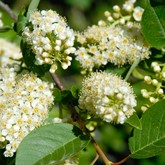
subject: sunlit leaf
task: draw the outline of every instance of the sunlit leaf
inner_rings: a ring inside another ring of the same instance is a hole
[[[21,35],[21,34],[25,27],[27,22],[27,17],[25,16],[26,10],[24,9],[19,13],[17,21],[14,25],[13,29],[17,32],[17,34]]]
[[[16,156],[16,165],[37,165],[44,164],[42,165],[50,164],[57,165],[66,159],[75,155],[79,152],[85,147],[86,147],[89,142],[90,138],[87,136],[82,134],[81,130],[79,128],[69,124],[59,123],[61,124],[51,124],[43,126],[33,131],[28,135],[24,138],[18,149]]]
[[[40,0],[32,0],[28,8],[27,15],[28,20],[29,18],[31,13],[36,10],[39,4]]]
[[[161,100],[148,109],[143,115],[141,119],[142,130],[140,130],[134,129],[133,135],[134,136],[129,139],[129,146],[131,153],[131,157],[139,159],[152,157],[162,153],[165,152],[165,100]]]

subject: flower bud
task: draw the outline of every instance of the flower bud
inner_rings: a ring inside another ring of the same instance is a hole
[[[104,13],[105,17],[109,17],[111,14],[109,11],[105,11]]]
[[[160,66],[158,65],[153,67],[154,72],[160,72],[161,70]]]
[[[158,80],[157,79],[153,79],[152,82],[153,85],[156,86],[158,85]]]
[[[158,91],[158,94],[163,95],[164,93],[163,89],[161,87]]]
[[[113,6],[113,10],[118,13],[119,11],[120,13],[120,7],[118,5],[114,5],[116,6]]]

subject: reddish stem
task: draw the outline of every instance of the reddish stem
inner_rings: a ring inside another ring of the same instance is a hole
[[[112,164],[113,165],[119,165],[125,162],[129,159],[131,155],[129,155],[120,161]]]

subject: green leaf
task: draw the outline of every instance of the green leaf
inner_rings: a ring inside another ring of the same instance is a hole
[[[59,89],[55,88],[53,90],[54,101],[55,103],[59,103],[62,99],[61,91]]]
[[[71,92],[73,97],[77,99],[79,96],[79,87],[75,85],[74,84],[71,88]]]
[[[16,165],[41,165],[41,164],[45,165],[50,164],[57,165],[63,161],[75,155],[79,152],[84,148],[86,147],[89,142],[90,138],[87,136],[82,134],[81,130],[77,127],[70,124],[61,123],[59,124],[51,124],[43,126],[33,131],[25,137],[19,146],[16,156]]]
[[[131,153],[131,157],[139,159],[152,157],[160,154],[164,152],[165,152],[165,100],[161,100],[148,109],[143,115],[141,119],[142,129],[143,130],[140,130],[134,129],[133,135],[134,136],[129,139],[129,146]]]
[[[17,22],[15,23],[13,28],[17,33],[18,34],[20,35],[21,33],[24,29],[27,23],[27,17],[25,17],[26,10],[24,9],[23,9],[18,16]]]
[[[67,105],[72,103],[76,100],[75,99],[72,94],[70,90],[64,90],[61,92],[62,96],[62,101],[63,105]]]
[[[139,118],[135,112],[131,117],[126,120],[126,123],[132,126],[137,129],[141,129],[140,130],[142,129],[141,123],[139,119]]]
[[[32,51],[30,46],[23,40],[21,42],[21,50],[23,55],[23,59],[25,63],[29,70],[33,72],[38,74],[38,76],[42,76],[40,77],[44,76],[45,73],[49,71],[50,65],[46,64],[42,65],[38,65],[34,64],[36,63],[35,55]]]
[[[129,70],[130,65],[125,65],[124,67],[120,67],[112,65],[110,65],[110,67],[109,65],[105,71],[109,73],[116,74],[120,76],[126,73],[127,73],[128,68]]]
[[[165,47],[165,6],[161,6],[155,7],[154,8],[149,5],[145,8],[145,10],[143,14],[141,24],[142,28],[142,32],[145,38],[150,45],[154,47],[159,48]]]
[[[150,0],[144,0],[140,1],[136,1],[135,5],[137,6],[141,6],[143,8],[148,7],[146,6],[150,5]]]
[[[36,10],[39,4],[40,0],[32,0],[28,8],[27,15],[27,19],[29,19],[31,13]]]

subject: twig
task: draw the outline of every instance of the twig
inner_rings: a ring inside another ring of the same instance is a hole
[[[131,155],[129,155],[120,161],[112,164],[113,165],[119,165],[125,162],[129,159]]]
[[[106,165],[112,165],[112,162],[107,159],[107,158],[100,147],[99,146],[92,137],[92,142],[97,152],[101,157],[103,160],[105,164]]]
[[[0,7],[7,12],[14,21],[17,21],[17,17],[13,11],[11,10],[9,6],[1,1],[0,2]]]
[[[57,75],[55,74],[57,73],[50,73],[53,79],[56,84],[56,85],[62,92],[64,89],[64,88]]]
[[[94,164],[97,160],[99,157],[98,153],[96,153],[96,155],[94,159],[91,163],[90,165],[94,165]]]

